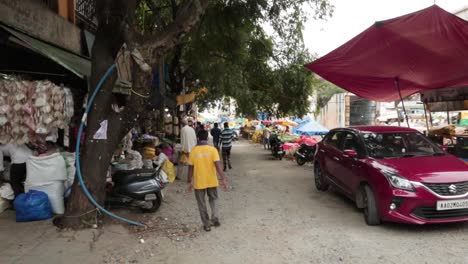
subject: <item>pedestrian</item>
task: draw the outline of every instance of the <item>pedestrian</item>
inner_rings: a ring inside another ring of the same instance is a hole
[[[270,125],[268,125],[268,123],[263,131],[263,141],[264,149],[270,149],[269,138],[271,134]]]
[[[219,185],[217,173],[221,176],[221,184],[227,192],[227,181],[221,168],[219,163],[220,161],[218,152],[215,148],[208,145],[208,131],[202,131],[200,134],[200,141],[197,146],[193,148],[189,158],[189,172],[187,182],[188,183],[187,192],[191,192],[194,189],[200,215],[203,225],[204,231],[210,231],[212,226],[218,227],[220,224],[217,205],[216,204],[218,198],[217,187]],[[205,196],[208,196],[208,198],[211,210],[211,221],[208,213]]]
[[[3,171],[4,168],[3,163],[3,156],[9,156],[11,160],[10,173],[10,183],[12,188],[14,192],[15,198],[20,194],[24,192],[24,182],[26,178],[26,161],[33,155],[33,151],[24,144],[7,144],[3,145],[0,145],[0,171]]]
[[[199,134],[201,131],[205,131],[205,126],[202,124],[201,124],[197,127],[198,129],[197,131],[196,129],[197,140],[199,140]]]
[[[214,126],[214,128],[210,130],[211,135],[213,138],[213,144],[216,149],[219,150],[221,131],[218,126],[218,123],[215,123]]]
[[[232,169],[230,159],[232,144],[232,140],[234,136],[234,134],[233,130],[229,128],[229,125],[226,121],[224,124],[224,128],[221,134],[221,141],[222,147],[221,145],[222,150],[223,164],[223,171],[226,171],[226,168],[229,167],[229,169]]]
[[[197,134],[198,134],[199,131],[203,129],[203,127],[200,121],[197,121],[195,128],[196,135]]]
[[[191,151],[197,144],[197,139],[195,131],[190,125],[190,124],[194,125],[192,120],[185,121],[187,120],[182,120],[183,127],[180,134],[181,136],[182,153],[181,153],[179,161],[179,165],[177,169],[177,177],[181,177],[182,173],[182,169],[188,164],[188,158]]]
[[[188,119],[188,126],[194,129],[195,130],[194,124],[192,119]]]

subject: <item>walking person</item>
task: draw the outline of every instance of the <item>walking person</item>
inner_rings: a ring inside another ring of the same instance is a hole
[[[216,203],[218,198],[217,187],[219,185],[217,173],[221,176],[222,181],[221,184],[227,192],[227,182],[219,163],[220,161],[218,152],[215,148],[208,145],[208,131],[200,131],[199,136],[200,141],[197,146],[193,148],[189,158],[189,172],[187,182],[188,183],[187,192],[191,192],[194,189],[200,215],[205,231],[210,231],[212,226],[218,227],[220,224],[217,205]],[[208,213],[205,196],[208,196],[208,198],[211,210],[211,221]]]
[[[222,147],[221,145],[222,150],[223,164],[223,171],[226,171],[226,168],[232,169],[230,159],[232,144],[232,140],[234,136],[234,132],[233,130],[229,128],[229,125],[226,121],[224,124],[224,128],[221,134],[221,141]]]
[[[202,131],[206,131],[205,126],[202,124],[200,124],[197,128],[199,129],[197,130],[196,131],[197,140],[199,141],[199,133]]]
[[[211,129],[210,133],[213,138],[213,144],[216,149],[219,150],[220,142],[220,137],[222,132],[221,131],[218,126],[218,123],[215,123],[213,129]]]
[[[179,159],[179,164],[177,168],[177,178],[181,177],[183,168],[187,165],[188,161],[189,155],[192,150],[197,144],[197,138],[196,136],[195,129],[190,126],[191,123],[193,126],[193,121],[189,120],[188,123],[185,119],[180,122],[184,125],[182,129],[180,134],[181,138],[182,152]]]
[[[264,149],[270,149],[269,139],[271,134],[270,125],[267,124],[264,130],[263,131],[263,141]]]

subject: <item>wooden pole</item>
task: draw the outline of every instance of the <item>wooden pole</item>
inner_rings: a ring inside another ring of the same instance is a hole
[[[406,111],[403,98],[402,97],[400,86],[399,80],[398,77],[395,77],[395,83],[397,87],[399,94],[399,95],[402,105],[404,113],[404,115],[408,128],[410,128],[408,117],[406,113]]]
[[[423,103],[424,108],[424,112],[426,124],[427,129],[426,134],[427,135],[429,135],[429,128],[430,130],[429,125],[427,112],[426,105],[427,104]]]
[[[446,102],[447,116],[447,124],[450,125],[451,124],[450,120],[449,105],[448,101]]]
[[[398,126],[401,126],[400,118],[399,117],[398,103],[396,100],[395,105],[395,109],[397,114],[397,118]]]

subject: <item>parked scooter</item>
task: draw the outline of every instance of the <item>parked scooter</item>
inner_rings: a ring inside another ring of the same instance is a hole
[[[316,145],[312,146],[305,144],[301,144],[301,145],[295,154],[296,156],[296,160],[297,164],[301,166],[305,164],[307,162],[313,162],[316,149]]]
[[[162,190],[165,186],[160,175],[161,170],[147,169],[138,169],[134,170],[119,170],[112,175],[113,186],[109,186],[106,198],[106,205],[114,206],[135,207],[139,208],[144,212],[156,212],[159,208],[162,202]]]
[[[283,148],[283,143],[278,137],[276,134],[272,134],[270,137],[270,143],[272,155],[277,159],[282,160],[282,159],[285,155],[284,146]]]

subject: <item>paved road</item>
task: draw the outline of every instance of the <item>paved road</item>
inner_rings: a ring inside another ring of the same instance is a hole
[[[10,263],[12,259],[20,263],[27,263],[46,259],[51,263],[60,263],[65,259],[72,263],[277,263],[468,263],[467,243],[468,235],[468,224],[457,224],[437,226],[416,226],[392,224],[370,227],[366,225],[360,211],[354,208],[354,204],[336,192],[330,191],[325,193],[316,191],[313,184],[312,167],[308,165],[300,167],[293,162],[272,160],[268,152],[260,146],[241,141],[233,147],[233,170],[227,174],[234,189],[228,192],[220,192],[222,226],[209,232],[200,231],[201,225],[193,194],[185,194],[185,181],[178,181],[166,189],[166,200],[160,211],[153,215],[140,217],[152,227],[142,233],[117,225],[108,225],[100,230],[58,233],[41,222],[46,231],[41,231],[41,235],[35,234],[31,225],[25,225],[29,232],[21,232],[10,240],[0,239],[0,263]],[[11,228],[1,228],[6,219],[0,216],[0,237],[2,232],[11,233]]]

